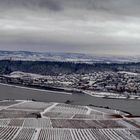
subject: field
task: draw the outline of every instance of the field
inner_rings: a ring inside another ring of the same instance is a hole
[[[70,134],[70,130],[66,130],[62,129],[64,130],[60,129],[43,129],[45,130],[41,130],[39,135],[38,140],[73,140],[72,137],[71,132]]]
[[[8,106],[13,105],[19,103],[18,101],[0,101],[0,106]]]
[[[30,129],[25,128],[21,129],[17,136],[13,139],[15,140],[30,140],[34,138],[36,130],[34,129]]]
[[[0,127],[0,139],[3,140],[139,140],[140,138],[140,130],[138,129],[73,129],[49,128],[45,129],[47,128],[40,129],[42,128],[19,128],[13,127],[15,128],[9,127]]]
[[[0,107],[1,108],[0,113],[0,120],[0,140],[140,140],[140,131],[139,127],[140,123],[140,118],[127,118],[127,115],[124,113],[119,111],[109,110],[101,108],[85,106],[81,106],[55,103],[41,103],[30,101],[12,101],[12,104],[8,101],[4,103],[2,103]],[[121,118],[112,117],[120,114]],[[36,116],[35,113],[40,113],[39,117]]]
[[[57,112],[67,114],[86,114],[88,110],[86,107],[75,106],[64,104],[60,104],[58,105],[50,111],[53,112]]]
[[[0,127],[0,139],[3,140],[10,140],[15,136],[19,129],[19,128],[3,127]]]
[[[0,117],[1,119],[6,118],[30,118],[37,117],[34,115],[40,111],[27,111],[21,110],[23,111],[19,110],[13,110],[9,109],[11,110],[5,109],[7,110],[0,110]]]
[[[40,128],[51,128],[52,126],[50,119],[25,119],[23,126],[23,127],[27,127]]]
[[[127,128],[127,126],[121,124],[123,123],[120,123],[120,120],[80,120],[64,119],[51,119],[52,123],[52,126],[55,128],[77,128],[81,129],[90,128]]]
[[[51,103],[46,104],[48,103],[42,103],[38,102],[40,103],[32,102],[23,102],[22,104],[18,104],[14,106],[10,107],[10,108],[14,109],[25,110],[40,110],[41,111],[52,105]]]

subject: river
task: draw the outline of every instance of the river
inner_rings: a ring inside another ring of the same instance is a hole
[[[32,99],[39,101],[48,102],[66,102],[64,101],[69,100],[73,101],[72,104],[85,105],[94,104],[92,105],[108,107],[115,109],[118,109],[124,111],[129,112],[134,115],[139,115],[140,117],[140,101],[138,100],[132,100],[114,99],[107,99],[103,98],[93,97],[89,95],[83,94],[61,94],[60,92],[42,91],[31,89],[29,89],[17,87],[5,85],[0,84],[0,100],[9,99],[21,100]]]

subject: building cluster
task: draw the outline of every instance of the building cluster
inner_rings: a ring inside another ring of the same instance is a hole
[[[122,72],[104,71],[103,72],[99,71],[101,72],[97,72],[86,74],[68,74],[70,75],[64,74],[60,74],[57,76],[52,76],[50,75],[44,76],[32,74],[22,73],[23,74],[16,73],[9,75],[1,76],[0,78],[0,82],[5,83],[19,84],[21,85],[34,86],[47,87],[68,88],[72,89],[85,90],[103,92],[111,92],[120,94],[131,95],[140,95],[140,75],[135,73],[126,72]]]

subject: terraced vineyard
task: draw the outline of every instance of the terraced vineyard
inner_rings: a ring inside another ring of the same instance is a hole
[[[0,108],[1,108],[0,113],[0,120],[0,140],[140,140],[140,128],[139,126],[140,122],[140,118],[127,118],[127,114],[119,111],[109,110],[101,108],[93,107],[72,105],[55,103],[41,103],[29,101],[2,101]],[[119,118],[112,117],[117,115],[122,116]]]
[[[62,113],[58,112],[47,112],[43,114],[43,116],[51,118],[57,118],[59,119],[64,118],[68,118],[66,119],[70,118],[69,119],[73,117],[74,115],[75,114],[68,113],[64,113],[60,112]]]
[[[3,127],[0,127],[0,139],[3,140],[10,140],[15,136],[19,129],[19,128]]]
[[[41,130],[39,135],[38,140],[56,140],[54,139],[59,140],[73,140],[72,137],[71,132],[70,134],[70,130],[58,129],[43,129],[45,130]]]
[[[9,122],[8,126],[14,126],[21,127],[23,125],[24,119],[13,119]]]
[[[76,120],[72,119],[74,120],[70,119],[51,119],[52,123],[52,126],[55,128],[78,128],[82,129],[87,128],[127,128],[127,126],[125,126],[126,124],[123,125],[122,122],[123,124],[122,120],[117,121],[119,120]]]
[[[21,139],[25,140],[29,140],[33,139],[33,138],[35,135],[36,130],[34,129],[30,129],[24,128],[22,129],[21,129],[17,136],[13,139],[16,140],[23,140]]]
[[[51,103],[47,103],[33,102],[23,102],[22,104],[18,104],[14,106],[10,107],[10,108],[14,109],[25,110],[40,110],[41,111],[52,105]]]
[[[69,105],[61,104],[57,105],[55,108],[51,109],[51,112],[57,112],[67,114],[86,114],[88,110],[87,108],[83,107]]]
[[[25,119],[23,126],[23,127],[27,127],[40,128],[51,128],[52,126],[50,119]]]

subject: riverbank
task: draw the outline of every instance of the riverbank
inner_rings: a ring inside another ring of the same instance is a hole
[[[140,100],[140,96],[131,95],[130,94],[128,98],[127,96],[120,94],[107,92],[103,92],[89,91],[83,91],[84,93],[94,97],[104,98],[109,99],[115,99],[130,100]]]
[[[1,85],[0,83],[0,100],[10,99],[19,100],[34,100],[42,102],[55,102],[64,103],[68,100],[71,101],[71,104],[76,105],[90,105],[108,107],[116,110],[120,110],[124,111],[129,112],[133,115],[139,116],[140,114],[139,105],[140,107],[140,101],[138,100],[123,100],[113,99],[99,98],[85,94],[61,94],[61,92],[54,91],[52,92],[48,90],[47,91],[37,90],[33,90],[28,88],[22,88],[13,86]]]
[[[112,99],[128,100],[140,100],[140,97],[138,96],[130,95],[129,98],[126,96],[121,94],[106,92],[98,92],[94,91],[80,90],[76,89],[64,88],[52,87],[48,87],[32,86],[26,86],[14,84],[9,83],[11,84],[0,83],[2,85],[8,86],[21,88],[29,90],[42,91],[46,92],[48,91],[54,93],[66,94],[70,95],[75,94],[87,94],[93,97],[101,98]]]
[[[22,86],[17,85],[9,84],[0,83],[0,85],[12,87],[24,89],[29,90],[40,91],[47,92],[48,91],[52,93],[56,93],[56,91],[48,90],[44,89],[34,88],[30,87]],[[60,91],[62,92],[57,91],[59,94],[65,94],[72,95],[72,93],[64,92]]]

